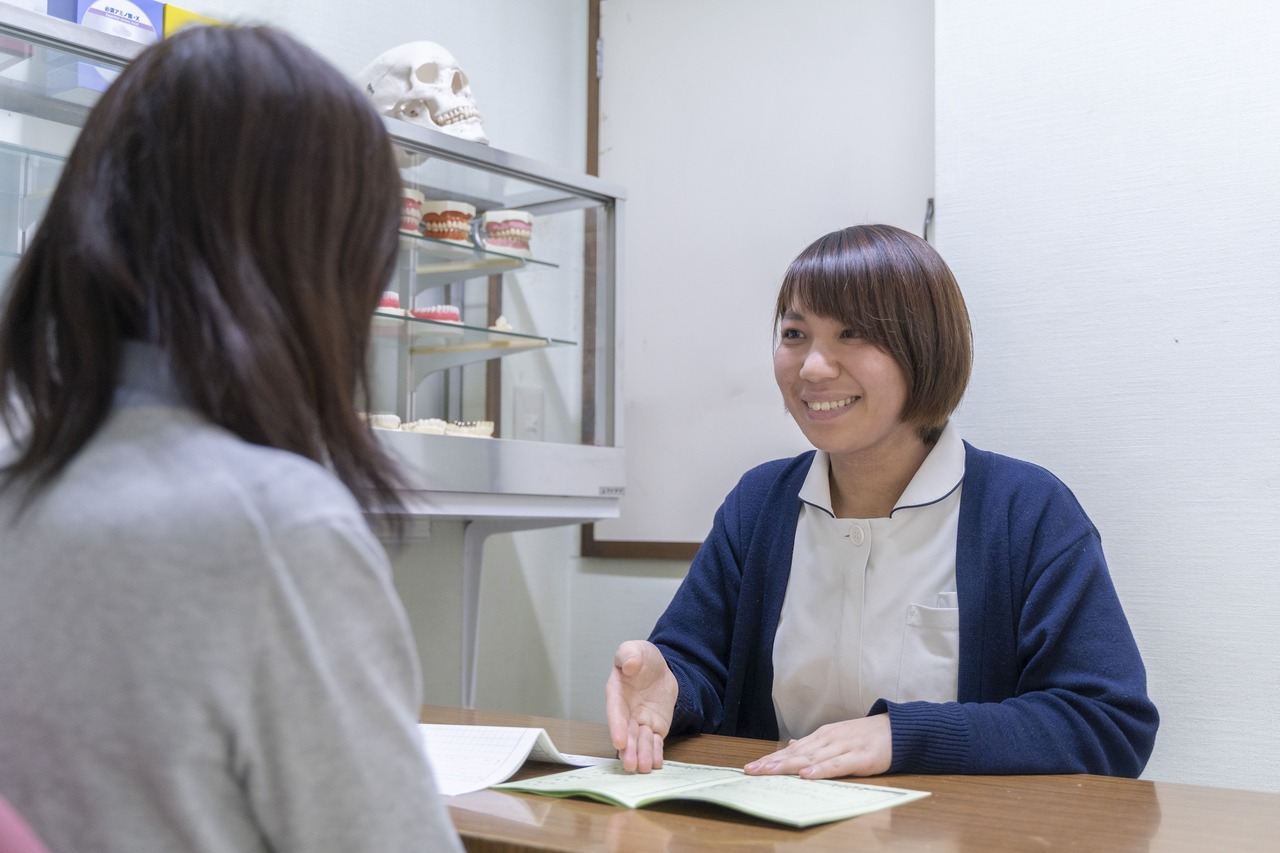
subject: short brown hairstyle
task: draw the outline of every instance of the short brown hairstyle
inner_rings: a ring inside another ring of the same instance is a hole
[[[894,358],[907,379],[908,393],[902,419],[917,426],[925,443],[934,443],[965,392],[972,367],[972,334],[964,299],[952,272],[930,244],[910,233],[889,225],[860,225],[834,231],[809,244],[788,267],[777,300],[774,322],[775,330],[786,312],[800,306],[817,315],[842,322]]]

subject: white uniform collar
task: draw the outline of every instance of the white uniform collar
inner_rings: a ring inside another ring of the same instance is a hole
[[[963,478],[965,467],[965,449],[957,428],[949,420],[937,441],[898,500],[893,511],[932,504],[942,500],[959,486]],[[799,494],[801,500],[835,517],[830,495],[830,461],[826,451],[817,450]]]

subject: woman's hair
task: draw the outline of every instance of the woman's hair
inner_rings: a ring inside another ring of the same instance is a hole
[[[926,443],[934,443],[965,392],[972,366],[972,337],[966,305],[954,276],[937,252],[923,239],[889,225],[861,225],[834,231],[816,240],[799,254],[786,271],[775,309],[775,330],[786,312],[800,306],[816,315],[839,321],[890,355],[902,370],[909,388],[902,421],[916,425]]]
[[[366,508],[396,509],[394,469],[356,412],[368,399],[367,352],[370,319],[395,263],[400,180],[385,127],[365,97],[328,62],[293,38],[270,27],[188,27],[142,52],[111,85],[88,116],[35,237],[16,270],[0,329],[0,418],[18,440],[19,455],[3,470],[7,485],[21,478],[34,493],[49,484],[95,433],[109,415],[125,340],[146,341],[163,349],[186,401],[206,418],[252,443],[290,451],[329,466]]]

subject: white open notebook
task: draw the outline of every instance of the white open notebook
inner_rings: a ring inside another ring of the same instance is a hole
[[[613,757],[605,758],[561,753],[543,728],[534,728],[458,725],[420,724],[420,730],[438,788],[443,795],[455,795],[481,790],[508,779],[528,760],[582,767],[617,760]]]

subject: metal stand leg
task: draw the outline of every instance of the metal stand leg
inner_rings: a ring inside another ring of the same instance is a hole
[[[463,547],[463,597],[461,672],[461,707],[472,710],[475,706],[479,607],[484,545],[489,535],[558,526],[577,521],[573,520],[531,518],[527,519],[469,520],[465,524]]]
[[[474,710],[475,704],[477,646],[478,642],[478,616],[481,574],[485,540],[494,530],[494,522],[470,521],[465,524],[463,558],[463,594],[461,672],[461,707]]]

